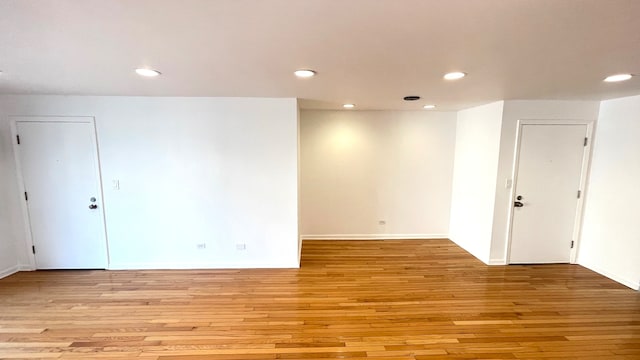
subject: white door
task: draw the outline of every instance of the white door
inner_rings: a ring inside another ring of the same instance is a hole
[[[517,165],[514,204],[509,263],[569,263],[578,206],[578,193],[580,189],[587,125],[583,124],[522,124],[520,133],[519,154]]]
[[[17,146],[18,156],[25,188],[25,199],[28,211],[31,233],[35,250],[36,267],[40,269],[62,269],[107,268],[107,256],[98,165],[97,148],[93,118],[56,118],[17,118],[16,125],[19,141]]]

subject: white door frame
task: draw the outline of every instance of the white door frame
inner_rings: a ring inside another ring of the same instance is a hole
[[[574,242],[574,246],[570,251],[570,263],[574,264],[576,261],[580,239],[584,206],[588,176],[591,159],[591,153],[593,138],[594,120],[528,120],[522,119],[517,121],[514,162],[512,172],[512,182],[511,193],[509,198],[508,227],[505,251],[506,264],[510,264],[514,208],[513,204],[516,196],[517,178],[523,125],[586,125],[586,137],[588,138],[587,145],[584,147],[579,189],[582,193],[578,201],[577,208],[574,220],[574,226],[572,238]]]
[[[24,225],[25,236],[24,249],[28,255],[29,267],[20,270],[36,270],[35,254],[31,251],[34,245],[28,206],[22,194],[26,192],[20,156],[20,145],[17,144],[17,138],[18,134],[17,127],[17,122],[51,122],[74,123],[89,123],[92,127],[92,142],[95,149],[94,154],[94,159],[97,166],[95,175],[97,179],[99,190],[97,195],[100,206],[95,210],[99,211],[103,226],[99,236],[105,247],[106,263],[106,269],[108,269],[110,262],[109,247],[106,230],[106,222],[104,208],[104,201],[100,161],[95,120],[94,116],[67,116],[63,115],[51,116],[9,116],[16,171],[18,187],[21,200],[21,208]]]

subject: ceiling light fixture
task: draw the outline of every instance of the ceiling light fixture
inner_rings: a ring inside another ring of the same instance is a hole
[[[343,107],[346,108],[354,108],[355,106],[355,104],[344,104]]]
[[[155,77],[161,74],[159,71],[151,69],[143,68],[139,68],[135,70],[138,75],[148,77]]]
[[[406,96],[402,99],[404,100],[407,101],[415,101],[420,99],[420,96],[412,95],[414,96]]]
[[[451,72],[444,75],[444,79],[449,80],[455,80],[460,79],[466,76],[467,74],[463,72]]]
[[[437,106],[436,105],[430,104],[426,105],[424,105],[423,108],[426,109],[433,109]]]
[[[632,78],[634,76],[631,74],[615,74],[617,75],[612,75],[605,78],[604,81],[607,82],[618,82],[628,80]]]
[[[295,76],[296,76],[300,78],[308,78],[312,77],[316,75],[316,73],[314,70],[304,69],[299,69],[294,72]]]

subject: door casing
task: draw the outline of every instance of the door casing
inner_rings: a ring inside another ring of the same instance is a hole
[[[98,235],[105,246],[106,262],[106,267],[108,270],[110,262],[109,247],[106,228],[104,192],[102,182],[100,157],[95,120],[94,116],[73,116],[57,115],[39,116],[16,115],[9,116],[11,131],[18,188],[20,194],[26,192],[20,156],[20,145],[17,144],[17,122],[53,122],[90,123],[92,127],[93,142],[95,146],[94,159],[97,165],[95,175],[98,183],[100,202],[101,206],[96,209],[102,222],[102,230]],[[27,255],[29,264],[20,265],[20,270],[36,270],[36,263],[35,254],[31,251],[34,245],[27,202],[21,196],[21,209],[25,235],[24,250]]]
[[[591,120],[546,120],[522,119],[517,122],[514,163],[512,170],[512,180],[511,192],[509,198],[508,224],[509,224],[505,249],[505,255],[506,263],[510,264],[514,208],[513,204],[516,196],[517,180],[521,143],[522,131],[523,125],[586,125],[586,136],[588,140],[583,152],[583,158],[580,177],[580,185],[581,195],[578,201],[576,213],[574,219],[573,237],[574,245],[570,250],[570,264],[576,263],[580,239],[584,207],[584,201],[586,197],[588,176],[591,159],[591,153],[595,121]]]

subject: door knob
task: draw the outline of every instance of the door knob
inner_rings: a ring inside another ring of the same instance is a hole
[[[98,206],[95,204],[91,204],[90,206],[89,204],[89,209],[97,209]]]
[[[522,207],[525,205],[521,202],[519,201],[515,201],[517,202],[514,202],[514,207]]]

